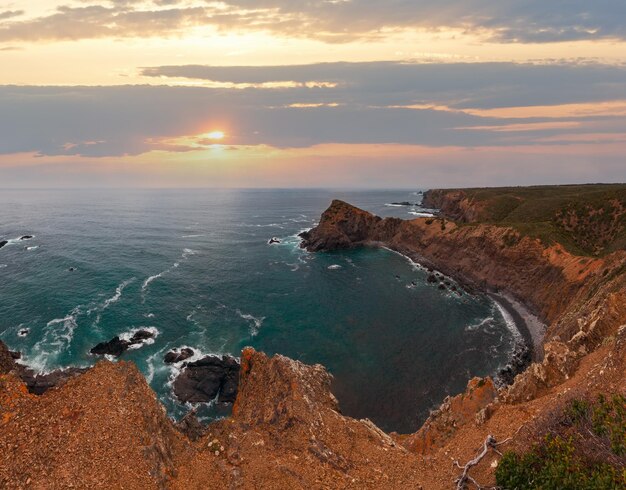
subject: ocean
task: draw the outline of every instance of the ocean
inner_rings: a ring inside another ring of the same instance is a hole
[[[371,419],[385,431],[414,432],[446,395],[462,392],[471,377],[493,374],[507,362],[514,348],[513,328],[493,302],[485,296],[442,291],[426,281],[429,272],[406,258],[385,249],[363,249],[333,253],[310,254],[299,248],[298,233],[313,226],[334,197],[339,198],[382,216],[394,216],[406,219],[429,213],[420,206],[420,189],[382,191],[290,190],[3,190],[0,194],[0,240],[10,240],[0,251],[0,338],[12,349],[23,352],[23,361],[42,372],[69,366],[88,366],[98,361],[88,350],[99,342],[148,327],[158,334],[155,339],[123,354],[121,359],[136,362],[173,417],[180,417],[190,409],[176,401],[170,389],[178,368],[163,363],[164,354],[174,347],[190,346],[202,354],[238,354],[247,345],[270,354],[279,353],[307,363],[321,363],[334,375],[333,390],[345,415]],[[207,404],[199,412],[206,418],[226,415],[222,409]],[[406,201],[418,205],[394,206],[390,203]],[[267,244],[272,236],[281,239],[279,244]],[[22,235],[34,235],[30,240],[17,240]]]

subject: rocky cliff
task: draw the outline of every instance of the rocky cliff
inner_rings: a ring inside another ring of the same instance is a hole
[[[626,391],[626,253],[620,250],[602,257],[577,256],[557,243],[545,243],[510,227],[486,223],[457,223],[445,217],[407,221],[380,218],[340,201],[334,201],[316,227],[303,235],[303,243],[309,250],[320,251],[365,246],[386,246],[420,260],[474,286],[504,292],[528,305],[550,324],[545,339],[545,356],[517,377],[511,386],[498,390],[489,379],[471,379],[466,392],[446,399],[416,434],[385,434],[368,420],[357,420],[342,415],[330,390],[331,377],[322,366],[309,366],[282,356],[270,357],[248,348],[242,352],[238,392],[231,417],[203,426],[191,415],[180,424],[172,423],[134,364],[102,362],[38,396],[28,390],[13,356],[0,341],[0,488],[272,488],[439,489],[454,488],[462,470],[451,462],[465,463],[475,457],[486,440],[522,450],[541,440],[570,400]],[[491,486],[501,456],[491,449],[470,472],[473,480]],[[465,479],[457,485],[474,487]]]

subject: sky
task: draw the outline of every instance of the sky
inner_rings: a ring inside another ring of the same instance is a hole
[[[626,2],[622,0],[437,0],[229,0],[220,2],[201,0],[0,0],[0,188],[79,187],[308,187],[410,188],[626,181]]]

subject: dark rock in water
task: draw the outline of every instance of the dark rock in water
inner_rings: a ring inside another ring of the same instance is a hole
[[[430,283],[434,283],[439,282],[434,274],[430,274],[427,279],[427,282]]]
[[[22,355],[21,356],[21,352],[13,351],[9,351],[9,353],[12,358],[12,359],[17,360],[21,359]]]
[[[451,290],[455,292],[457,291],[457,287],[453,285],[451,286]]]
[[[511,361],[497,373],[496,381],[501,385],[511,385],[517,375],[525,370],[532,362],[532,349],[525,343],[520,342],[516,346]]]
[[[20,237],[19,240],[28,240],[33,238],[33,236],[31,235],[24,235]]]
[[[23,337],[27,336],[29,334],[30,330],[27,328],[23,328],[25,329],[20,329],[18,332],[18,336]]]
[[[226,360],[228,369],[224,378],[220,391],[218,399],[218,403],[234,403],[236,399],[238,387],[240,366],[236,359],[229,357]]]
[[[7,240],[4,240],[0,241],[0,248],[4,247],[8,242]]]
[[[98,344],[90,350],[90,354],[103,355],[112,355],[118,357],[130,347],[130,342],[120,339],[119,336],[115,336],[114,338],[107,342],[102,342]]]
[[[417,204],[406,201],[401,201],[403,202],[394,202],[390,203],[393,205],[400,206],[414,206]]]
[[[445,285],[442,283],[440,283],[438,287],[438,289],[442,290],[446,290],[447,289]]]
[[[179,350],[173,350],[167,353],[164,358],[164,362],[167,364],[177,363],[186,360],[194,355],[193,349],[189,348],[184,348]]]
[[[68,270],[71,272],[75,271],[75,268],[74,267],[70,267]]]
[[[130,344],[135,344],[140,343],[146,340],[154,338],[154,333],[150,331],[146,330],[138,330],[138,331],[134,333],[130,340]]]
[[[174,382],[173,386],[174,394],[180,401],[196,403],[201,402],[209,402],[218,397],[218,403],[231,403],[235,400],[237,391],[240,366],[235,358],[227,356],[221,358],[214,356],[207,356],[199,360],[188,364]]]
[[[270,245],[276,243],[281,243],[281,240],[279,238],[273,237],[268,241],[269,246]]]
[[[16,363],[14,359],[18,359],[22,356],[16,357],[17,353],[9,351],[4,343],[0,340],[0,374],[5,374],[12,371],[16,373],[26,385],[30,393],[41,395],[49,389],[63,384],[69,379],[85,372],[89,369],[87,368],[71,368],[55,371],[45,374],[38,374],[31,369],[21,364]]]
[[[118,357],[126,351],[132,345],[141,344],[146,340],[154,338],[156,336],[153,332],[146,330],[137,330],[129,340],[124,340],[117,336],[116,336],[107,342],[102,342],[98,344],[90,350],[90,354],[103,355],[110,355]]]

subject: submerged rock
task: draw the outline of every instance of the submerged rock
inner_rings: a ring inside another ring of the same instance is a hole
[[[167,364],[177,363],[188,359],[194,355],[194,350],[190,348],[186,347],[179,350],[174,350],[170,351],[166,354],[163,361]]]
[[[121,339],[118,335],[106,342],[102,342],[98,344],[90,350],[90,354],[101,355],[110,355],[118,357],[131,347],[131,346],[143,343],[147,340],[155,337],[155,333],[148,330],[137,330],[129,340]]]
[[[20,237],[19,240],[28,240],[33,238],[33,235],[24,235]]]
[[[272,237],[268,242],[269,246],[270,245],[277,243],[281,243],[281,241],[280,239],[276,237]]]
[[[190,402],[194,403],[203,402],[209,402],[217,398],[218,403],[234,403],[237,393],[240,367],[238,361],[230,356],[219,357],[215,356],[207,356],[199,360],[186,364],[184,369],[176,379],[173,385],[174,394],[182,403]]]

